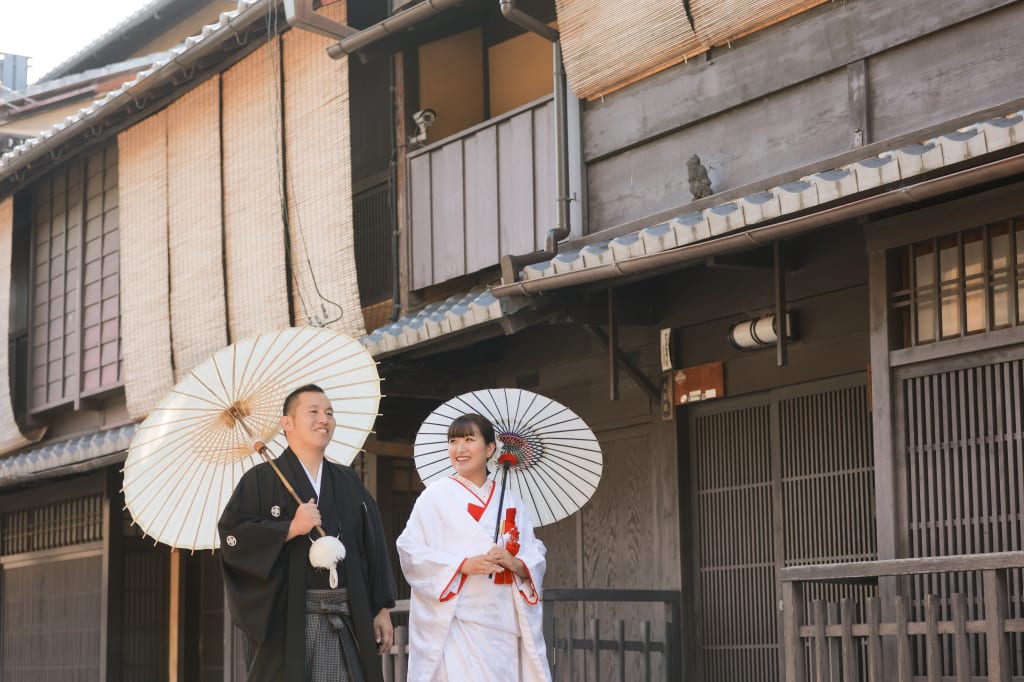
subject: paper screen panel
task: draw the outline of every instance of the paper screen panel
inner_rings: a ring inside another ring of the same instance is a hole
[[[601,0],[556,0],[564,63],[570,86],[577,97],[593,99],[703,52],[714,46],[725,45],[732,41],[822,3],[827,0],[690,0],[695,29],[691,28],[683,3],[678,0],[636,0],[626,3],[614,3]]]
[[[0,338],[7,339],[9,331],[9,321],[13,235],[13,196],[0,201]],[[43,436],[45,429],[37,429],[26,436],[22,434],[14,418],[9,381],[1,381],[0,386],[0,455],[37,441]],[[9,376],[9,344],[3,342],[0,346],[0,376]]]
[[[351,193],[348,98],[348,65],[346,59],[334,60],[325,57],[325,50],[331,40],[306,31],[289,31],[284,37],[286,162],[288,171],[288,187],[296,324],[306,324],[306,310],[315,317],[339,318],[328,326],[358,338],[365,333],[360,304],[356,271]],[[345,22],[344,2],[323,7],[322,13],[335,21]]]
[[[223,159],[224,187],[224,238],[229,324],[232,342],[289,325],[284,235],[281,211],[283,189],[280,180],[281,119],[279,101],[279,41],[275,40],[259,48],[222,75]]]
[[[174,385],[171,363],[167,213],[166,112],[160,112],[119,134],[120,269],[122,281],[131,285],[121,287],[121,325],[124,381],[128,413],[133,418],[143,418]]]
[[[171,287],[170,296],[171,330],[176,382],[209,356],[226,345],[226,311],[223,270],[223,243],[221,227],[221,206],[219,77],[213,77],[170,105],[167,111],[168,206]]]

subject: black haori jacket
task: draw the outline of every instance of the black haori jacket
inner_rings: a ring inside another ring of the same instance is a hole
[[[266,461],[245,472],[220,518],[221,561],[228,604],[234,622],[250,637],[257,648],[249,678],[250,682],[294,682],[304,679],[305,624],[305,590],[328,588],[328,571],[313,569],[309,562],[309,547],[317,532],[285,541],[297,505]],[[353,469],[324,460],[318,504],[325,532],[340,536],[347,553],[338,568],[340,586],[348,588],[354,626],[364,675],[369,682],[382,680],[381,663],[377,655],[372,620],[381,608],[394,608],[395,590],[382,523],[376,504]],[[275,462],[303,501],[316,497],[301,464],[289,447]]]

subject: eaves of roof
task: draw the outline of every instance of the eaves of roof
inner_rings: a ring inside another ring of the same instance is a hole
[[[17,117],[28,111],[37,109],[69,99],[81,98],[83,94],[96,94],[102,89],[106,90],[109,83],[127,75],[136,73],[151,66],[158,61],[168,59],[174,55],[168,50],[135,58],[50,81],[37,83],[0,98],[0,119],[7,114]]]
[[[452,296],[444,301],[429,304],[371,332],[359,340],[377,360],[401,353],[406,356],[435,353],[472,344],[484,338],[510,334],[537,321],[538,314],[521,301],[499,300],[484,289],[474,289],[464,294]]]
[[[135,77],[78,112],[0,156],[0,181],[13,177],[16,181],[36,162],[60,158],[60,146],[80,136],[102,130],[107,119],[116,112],[129,107],[144,108],[148,98],[157,87],[181,78],[183,74],[189,74],[200,60],[209,55],[226,41],[242,37],[250,25],[266,16],[265,5],[262,0],[238,0],[237,10],[221,13],[218,23],[205,26],[200,34],[188,38],[180,45],[170,50],[168,57],[158,60],[150,67],[137,73]]]
[[[512,296],[534,295],[546,290],[625,277],[648,276],[714,255],[747,248],[876,211],[903,206],[962,188],[967,183],[989,181],[1024,171],[1023,154],[1000,160],[995,157],[1010,154],[1019,146],[1024,147],[1024,110],[954,130],[918,144],[900,147],[827,171],[798,178],[748,196],[670,218],[603,241],[591,241],[583,246],[561,245],[558,255],[522,268],[517,281],[492,287],[489,292],[500,299]]]
[[[77,71],[95,55],[124,40],[126,35],[141,28],[150,20],[177,21],[184,12],[174,10],[184,6],[181,0],[152,0],[110,28],[97,38],[66,59],[41,77],[39,83],[64,77]],[[193,8],[198,3],[192,2],[185,13]]]
[[[91,470],[122,461],[136,431],[135,423],[61,441],[40,444],[0,460],[0,489],[32,481]]]

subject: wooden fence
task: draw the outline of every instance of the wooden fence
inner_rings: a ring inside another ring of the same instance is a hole
[[[1024,567],[1024,551],[934,558],[884,560],[845,564],[791,567],[780,570],[783,594],[785,682],[893,681],[903,682],[953,680],[965,682],[981,679],[1003,682],[1024,679],[1021,647],[1024,637],[1024,597],[1021,593],[1021,574]],[[885,609],[879,598],[867,598],[863,605],[844,598],[836,605],[817,600],[805,602],[805,587],[814,583],[870,583],[889,577],[903,580],[899,595]],[[910,587],[912,577],[967,574],[974,580],[944,581],[946,585],[959,584],[968,586],[968,593],[924,594]]]
[[[584,680],[650,682],[655,679],[673,682],[680,679],[681,664],[679,643],[680,593],[676,591],[548,588],[542,594],[544,630],[548,658],[554,680]],[[625,619],[612,620],[611,636],[603,635],[601,620],[590,618],[585,625],[572,619],[561,622],[555,617],[555,604],[581,604],[650,605],[662,611],[663,618],[628,623]],[[383,658],[384,682],[405,682],[408,674],[408,629],[404,624],[395,627],[395,640],[390,654]],[[404,621],[408,613],[408,601],[402,601],[392,610],[396,621]],[[637,638],[626,638],[627,627],[640,633]],[[576,666],[577,652],[582,652],[582,665]],[[602,652],[610,652],[611,656],[601,656]]]

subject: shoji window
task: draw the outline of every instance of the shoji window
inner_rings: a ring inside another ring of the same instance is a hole
[[[117,153],[115,142],[61,167],[32,189],[32,290],[30,343],[29,410],[39,412],[94,396],[121,385],[119,305],[119,271]]]

